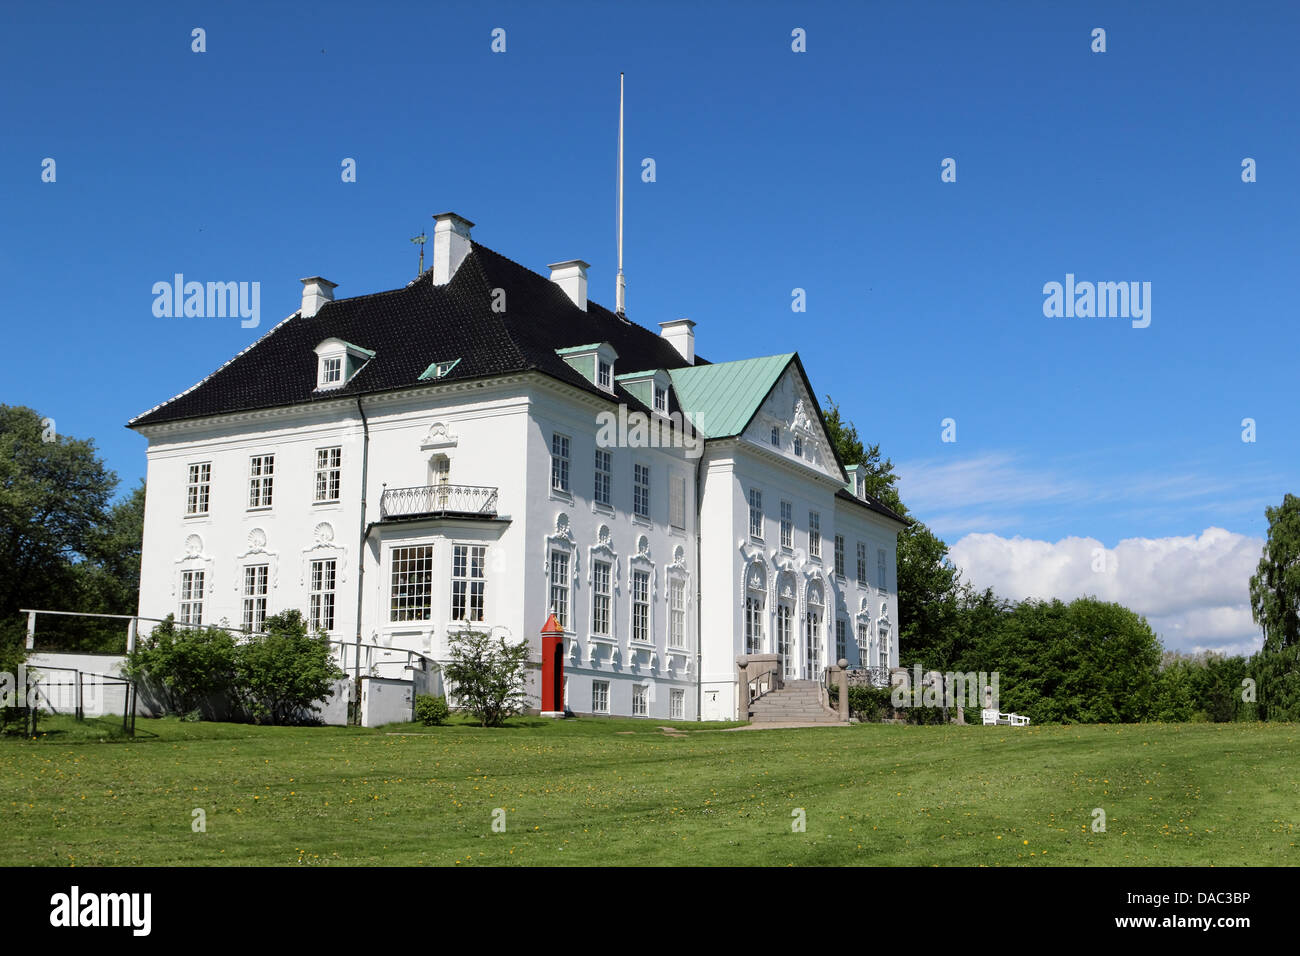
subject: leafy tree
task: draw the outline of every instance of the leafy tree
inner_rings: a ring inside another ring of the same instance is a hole
[[[530,651],[527,639],[511,645],[502,637],[493,638],[489,633],[466,629],[450,636],[450,659],[443,667],[444,678],[451,687],[458,705],[478,718],[484,727],[500,726],[506,718],[523,710],[527,704],[526,684]]]
[[[325,700],[333,689],[335,682],[347,676],[335,662],[327,636],[323,633],[311,635],[300,611],[293,609],[266,618],[262,634],[250,636],[235,648],[235,687],[244,705],[256,722],[280,725],[312,722],[312,706]]]
[[[171,614],[139,641],[135,650],[126,657],[125,672],[133,681],[145,681],[160,693],[169,712],[184,715],[200,709],[206,700],[230,694],[235,684],[236,643],[230,633],[218,627],[191,628],[177,627]]]
[[[1280,507],[1266,509],[1269,526],[1268,535],[1256,573],[1250,580],[1252,616],[1264,631],[1263,647],[1250,661],[1250,672],[1257,684],[1259,718],[1266,720],[1300,720],[1300,498],[1286,493]]]
[[[76,586],[73,564],[88,552],[95,528],[105,520],[107,505],[118,477],[101,462],[91,441],[56,435],[36,411],[27,407],[0,405],[0,618],[10,618],[22,607],[62,607]]]
[[[85,558],[78,566],[81,578],[80,587],[84,609],[104,613],[133,614],[137,612],[145,501],[145,485],[142,479],[131,494],[113,505],[102,521],[91,529],[86,545]]]

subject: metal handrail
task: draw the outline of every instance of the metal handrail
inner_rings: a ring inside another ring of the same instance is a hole
[[[478,515],[496,516],[498,493],[497,487],[464,485],[436,484],[392,489],[385,488],[381,496],[380,508],[381,518],[445,514]]]

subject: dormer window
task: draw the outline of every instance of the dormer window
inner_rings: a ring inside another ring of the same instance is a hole
[[[338,388],[348,383],[374,356],[374,352],[336,338],[323,340],[314,350],[318,357],[318,373],[317,390]]]
[[[803,453],[802,446],[802,440],[800,436],[796,435],[793,440],[793,445],[794,455],[797,457],[802,457]]]
[[[772,426],[770,434],[770,444],[775,447],[780,447],[780,428],[777,426]]]
[[[448,375],[459,363],[460,358],[450,360],[433,362],[419,375],[419,380],[424,381],[436,379],[440,379]]]
[[[668,392],[666,388],[656,385],[654,389],[654,405],[655,411],[661,414],[667,414],[668,410]]]
[[[609,343],[603,342],[558,349],[556,353],[572,368],[602,391],[613,394],[615,381],[614,368],[618,355]]]

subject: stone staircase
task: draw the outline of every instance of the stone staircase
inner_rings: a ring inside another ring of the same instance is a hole
[[[750,705],[750,718],[753,723],[840,723],[838,714],[822,704],[820,682],[812,680],[786,680],[782,689],[772,691],[754,700]]]

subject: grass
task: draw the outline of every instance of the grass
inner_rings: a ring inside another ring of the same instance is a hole
[[[1011,728],[860,725],[846,728],[718,732],[725,725],[685,724],[673,737],[647,721],[519,718],[505,728],[489,731],[460,722],[443,727],[277,728],[140,719],[135,740],[122,739],[120,721],[47,718],[38,739],[0,739],[0,865],[662,864],[1069,865],[1294,865],[1300,862],[1300,725],[1275,724],[1078,726]],[[1106,813],[1106,832],[1092,832],[1095,807]],[[193,831],[194,809],[204,810],[207,832]],[[806,832],[791,831],[800,808],[806,817]]]

